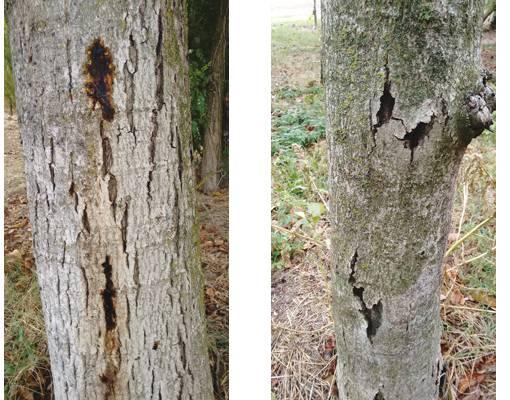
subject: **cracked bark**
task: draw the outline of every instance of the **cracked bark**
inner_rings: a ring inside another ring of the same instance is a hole
[[[442,364],[440,350],[441,323],[439,319],[441,268],[449,227],[456,175],[465,149],[471,140],[490,124],[490,111],[495,108],[495,97],[480,73],[480,41],[483,1],[466,2],[446,1],[382,2],[329,1],[323,1],[322,60],[326,94],[331,219],[332,223],[333,309],[338,349],[337,379],[340,398],[351,400],[409,399],[430,400],[438,397]]]
[[[64,1],[19,0],[8,8],[21,133],[26,163],[27,188],[36,262],[47,332],[55,399],[213,399],[206,347],[201,273],[196,240],[194,185],[189,154],[180,150],[191,146],[187,53],[186,10],[184,1],[128,2]],[[150,191],[143,190],[149,178]]]

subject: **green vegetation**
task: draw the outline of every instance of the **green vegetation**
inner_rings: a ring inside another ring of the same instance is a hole
[[[272,156],[279,151],[288,151],[294,143],[303,147],[307,147],[312,144],[325,137],[324,111],[323,92],[322,88],[315,86],[303,90],[287,87],[282,88],[276,92],[275,96],[277,100],[285,100],[296,104],[290,107],[284,107],[273,112],[272,119],[273,130],[272,139]]]

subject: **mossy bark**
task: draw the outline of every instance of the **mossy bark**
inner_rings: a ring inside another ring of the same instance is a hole
[[[18,0],[8,8],[19,118],[26,166],[27,188],[36,262],[47,331],[55,399],[213,399],[212,388],[206,342],[202,276],[195,232],[194,185],[190,158],[191,142],[185,1],[122,1]]]
[[[439,316],[441,268],[449,228],[456,175],[466,146],[490,121],[490,111],[483,93],[487,90],[480,74],[480,39],[484,1],[357,1],[323,0],[322,32],[327,115],[327,131],[330,165],[331,219],[332,223],[333,309],[338,350],[337,382],[341,398],[346,400],[403,399],[428,400],[437,399],[442,366],[440,349],[441,323]]]

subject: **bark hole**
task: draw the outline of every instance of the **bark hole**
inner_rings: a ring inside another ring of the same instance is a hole
[[[116,290],[113,283],[112,278],[112,266],[110,263],[110,257],[107,255],[105,261],[102,265],[106,281],[104,290],[102,291],[103,303],[105,318],[106,328],[108,332],[116,328],[116,314],[114,302],[114,298],[116,297]]]
[[[376,395],[375,394],[374,400],[385,400],[383,393],[379,390]]]
[[[110,51],[105,45],[101,38],[96,38],[87,49],[87,61],[84,67],[85,73],[85,92],[92,101],[92,110],[94,110],[98,102],[102,111],[102,119],[109,121],[113,121],[115,112],[112,98],[113,82],[115,72],[115,68]]]
[[[411,152],[411,156],[410,161],[412,164],[414,157],[414,149],[420,145],[432,129],[435,122],[435,115],[433,115],[429,123],[419,122],[415,128],[411,131],[406,133],[404,137],[398,140],[404,141],[404,147],[409,148]]]
[[[380,106],[378,112],[376,113],[377,123],[373,126],[372,131],[374,135],[379,127],[386,123],[391,119],[395,102],[395,98],[391,94],[391,82],[389,79],[389,69],[386,61],[385,68],[385,81],[382,95],[380,98]]]
[[[159,341],[155,341],[152,348],[153,350],[157,350],[159,346],[160,342]]]
[[[361,303],[362,308],[363,309],[359,310],[364,317],[367,323],[367,336],[371,343],[373,343],[373,338],[376,334],[377,330],[380,326],[382,321],[382,316],[383,306],[381,301],[379,300],[376,304],[371,307],[367,307],[363,297],[364,288],[353,287],[353,294],[358,297]]]
[[[377,119],[377,123],[374,128],[380,127],[391,119],[393,110],[395,103],[395,98],[391,95],[390,91],[391,87],[391,81],[386,81],[384,85],[383,95],[380,98],[380,107],[376,115]]]

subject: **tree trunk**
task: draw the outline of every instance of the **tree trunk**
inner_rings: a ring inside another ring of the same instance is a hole
[[[313,10],[314,26],[315,31],[317,28],[317,9],[316,0],[314,0],[313,6]]]
[[[339,357],[337,379],[341,399],[352,400],[437,399],[442,365],[440,348],[441,324],[439,312],[440,302],[441,267],[448,233],[457,171],[466,146],[490,123],[489,100],[496,100],[480,75],[480,39],[484,1],[415,1],[395,2],[325,0],[322,11],[328,147],[330,162],[331,219],[332,223],[333,312]]]
[[[204,147],[201,167],[202,189],[206,194],[218,190],[223,128],[223,112],[225,92],[225,63],[228,21],[228,0],[220,0],[220,9],[212,52],[211,61],[211,70],[210,80],[207,97],[207,109],[206,126],[204,134]]]
[[[202,284],[194,209],[193,182],[190,161],[191,136],[188,81],[186,12],[184,1],[157,1],[153,4],[134,0],[118,2],[18,0],[8,9],[21,134],[26,165],[27,188],[36,262],[46,325],[55,399],[213,399],[205,335]]]

